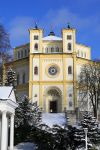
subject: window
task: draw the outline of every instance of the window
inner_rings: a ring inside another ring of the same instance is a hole
[[[18,59],[20,59],[20,51],[18,51]]]
[[[39,39],[38,35],[35,35],[34,38],[34,40],[38,40]]]
[[[84,56],[86,59],[86,53],[85,51]]]
[[[37,42],[34,46],[34,49],[37,50],[38,50],[38,46]]]
[[[17,74],[17,85],[19,85],[19,82],[20,78],[19,74]]]
[[[69,66],[68,69],[68,74],[72,74],[72,66]]]
[[[22,79],[22,83],[25,84],[25,73],[23,73]]]
[[[67,35],[67,40],[71,40],[72,38],[72,36],[71,35]]]
[[[34,68],[34,75],[38,75],[38,67],[36,65]]]
[[[21,51],[21,58],[23,58],[23,51]]]
[[[69,107],[72,107],[72,101],[69,101]]]
[[[37,94],[35,94],[34,97],[37,97]]]
[[[25,49],[25,58],[27,55],[27,49]]]
[[[45,52],[48,53],[48,48],[45,48]]]
[[[78,49],[77,56],[80,56],[80,53]]]
[[[59,52],[59,47],[57,47],[56,50],[56,52]]]
[[[54,52],[54,48],[52,46],[51,51],[52,52]]]
[[[69,97],[72,97],[72,94],[70,92]]]
[[[81,57],[83,57],[83,52],[81,52]]]
[[[68,49],[70,52],[71,48],[72,50],[71,43],[68,43]]]

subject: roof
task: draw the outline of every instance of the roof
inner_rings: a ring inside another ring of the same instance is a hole
[[[11,86],[0,86],[0,100],[11,100],[15,102],[16,102],[16,100],[13,87]]]
[[[14,49],[20,49],[18,48],[28,47],[30,43],[26,43],[15,47]]]
[[[84,44],[78,43],[76,43],[77,46],[81,46],[85,47],[90,48],[90,47]]]
[[[43,38],[43,41],[62,41],[62,38],[57,36],[49,35],[51,36],[47,36]]]

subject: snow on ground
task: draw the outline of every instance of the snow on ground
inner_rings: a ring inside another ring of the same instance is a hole
[[[35,145],[32,143],[26,142],[28,143],[21,143],[16,146],[15,146],[14,150],[35,150]]]
[[[56,124],[60,126],[63,126],[66,121],[65,118],[65,114],[63,113],[43,113],[42,116],[42,123],[44,123],[50,127],[51,127]]]

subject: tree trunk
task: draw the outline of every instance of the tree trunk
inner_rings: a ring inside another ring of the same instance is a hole
[[[97,120],[97,110],[95,106],[93,109],[94,117],[96,117]]]

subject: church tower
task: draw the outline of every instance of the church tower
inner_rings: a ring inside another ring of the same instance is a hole
[[[30,34],[30,53],[33,53],[31,54],[36,53],[42,53],[42,40],[43,34],[43,30],[38,28],[37,24],[36,23],[35,28],[29,30]]]
[[[42,46],[43,30],[39,28],[38,28],[37,24],[35,24],[35,28],[33,28],[29,30],[30,36],[30,46],[29,61],[29,73],[30,71],[29,76],[29,90],[30,88],[29,93],[29,98],[32,99],[33,87],[33,81],[34,81],[38,82],[39,80],[40,75],[39,77],[40,70],[39,69],[40,64],[39,57],[38,59],[39,55],[37,55],[42,53]],[[34,95],[34,96],[37,102],[37,94]],[[39,87],[35,87],[37,88],[38,91],[39,89]]]
[[[75,52],[76,36],[76,30],[70,27],[70,26],[68,23],[68,27],[63,29],[62,31],[63,45],[63,53],[71,53]]]

